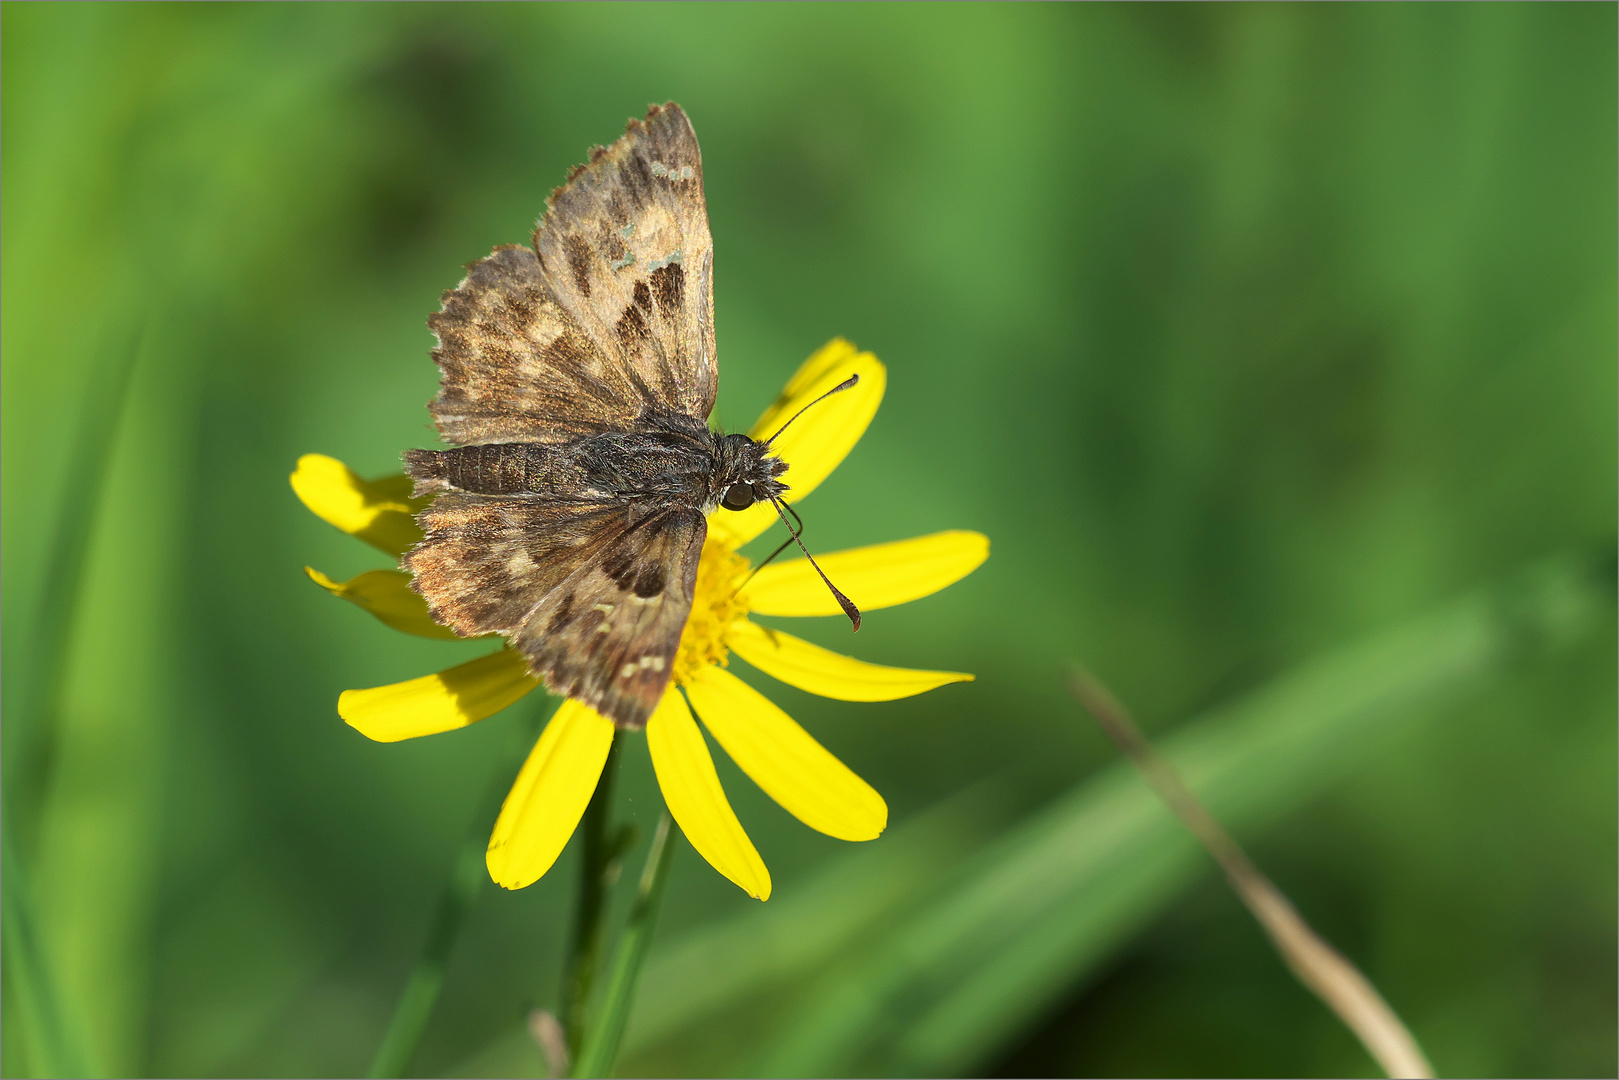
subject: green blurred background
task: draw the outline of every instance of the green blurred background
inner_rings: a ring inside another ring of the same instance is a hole
[[[1063,690],[1066,665],[1083,661],[1126,699],[1309,920],[1368,972],[1446,1075],[1615,1074],[1615,5],[476,6],[4,5],[4,688],[8,902],[30,903],[73,1045],[100,1075],[353,1075],[367,1068],[463,838],[490,827],[485,790],[512,774],[511,743],[543,710],[535,697],[471,729],[410,743],[370,744],[336,718],[338,692],[413,677],[488,649],[403,638],[311,585],[304,564],[343,578],[385,560],[306,513],[285,480],[298,454],[323,451],[375,476],[433,437],[423,405],[436,387],[424,318],[467,262],[527,235],[549,189],[650,101],[679,100],[701,136],[716,249],[721,424],[744,428],[807,353],[841,333],[890,365],[888,398],[862,445],[803,508],[817,551],[961,527],[992,536],[991,561],[938,597],[872,615],[857,642],[831,618],[806,635],[877,662],[977,672],[978,681],[891,705],[845,705],[756,681],[889,799],[894,825],[877,843],[849,846],[799,826],[720,758],[721,777],[777,882],[761,907],[681,847],[622,1068],[636,1074],[1373,1075],[1364,1051],[1288,974],[1210,864],[1154,805]],[[523,1015],[555,1003],[576,851],[518,894],[486,887],[457,947],[414,1074],[543,1075]],[[20,1003],[8,920],[3,1072],[38,1070]],[[638,739],[624,756],[620,812],[649,826],[660,803]]]

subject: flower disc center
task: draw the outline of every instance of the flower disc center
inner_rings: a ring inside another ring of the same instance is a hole
[[[747,614],[747,605],[738,595],[738,590],[751,571],[751,563],[710,533],[701,554],[691,611],[682,635],[674,662],[673,679],[677,685],[686,686],[702,668],[715,664],[727,666],[729,652],[727,636],[733,624]]]

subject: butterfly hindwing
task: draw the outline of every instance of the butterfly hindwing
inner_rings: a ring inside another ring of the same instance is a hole
[[[434,619],[464,636],[503,633],[553,692],[575,697],[625,728],[643,726],[669,681],[680,636],[691,606],[706,521],[699,512],[683,509],[645,510],[633,504],[457,494],[441,495],[417,516],[426,538],[403,559]]]
[[[579,567],[598,557],[624,526],[626,507],[612,502],[544,499],[527,496],[493,496],[456,493],[440,495],[416,516],[425,538],[403,558],[403,567],[413,574],[413,588],[427,600],[432,618],[465,637],[489,633],[515,634],[536,604]]]
[[[699,560],[707,525],[701,513],[684,508],[653,513],[615,529],[600,553],[577,567],[535,606],[511,642],[553,691],[580,700],[624,728],[640,729],[659,702],[672,675],[675,656],[692,603]]]
[[[533,238],[551,293],[602,352],[624,366],[652,403],[705,421],[713,407],[717,384],[712,292],[713,246],[707,218],[700,149],[689,120],[677,104],[653,107],[643,120],[631,120],[624,135],[607,149],[598,147],[553,195]]]

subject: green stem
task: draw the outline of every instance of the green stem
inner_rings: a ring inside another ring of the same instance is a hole
[[[660,818],[640,881],[637,898],[617,948],[607,990],[599,1014],[587,1034],[573,1070],[573,1077],[606,1077],[613,1068],[626,1026],[641,968],[649,944],[671,864],[672,842],[677,831],[666,808]]]
[[[538,723],[518,724],[517,732],[475,814],[471,832],[461,846],[441,898],[425,944],[401,994],[389,1026],[371,1064],[369,1078],[402,1077],[424,1033],[442,987],[448,957],[487,879],[485,860],[489,823],[512,783],[511,770],[533,742]],[[558,703],[553,701],[551,710],[536,710],[548,717]]]
[[[560,1015],[570,1055],[577,1055],[582,1041],[585,1014],[600,959],[605,927],[609,879],[620,844],[608,835],[609,820],[619,741],[616,731],[599,780],[581,822],[582,862],[572,938],[564,970]]]

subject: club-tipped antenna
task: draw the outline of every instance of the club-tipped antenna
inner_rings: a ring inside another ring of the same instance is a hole
[[[838,601],[844,612],[851,620],[855,633],[859,630],[861,623],[861,613],[851,600],[836,587],[822,570],[799,538],[802,528],[801,522],[797,531],[787,517],[787,510],[778,498],[771,496],[770,501],[776,510],[791,534],[790,539],[798,544],[811,565]]]
[[[796,413],[761,445],[768,448],[779,435],[793,422],[807,410],[832,395],[854,387],[859,382],[859,374],[855,373],[841,383],[807,404]]]

